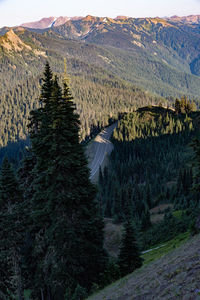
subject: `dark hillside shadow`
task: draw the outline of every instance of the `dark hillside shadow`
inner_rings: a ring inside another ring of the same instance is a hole
[[[0,168],[4,157],[7,156],[10,161],[13,165],[13,166],[17,168],[24,155],[25,150],[26,146],[28,146],[30,145],[30,141],[28,137],[27,139],[19,139],[18,141],[14,142],[9,142],[5,147],[1,147],[0,150]]]

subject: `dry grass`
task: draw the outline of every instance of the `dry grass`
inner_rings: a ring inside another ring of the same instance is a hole
[[[173,205],[171,204],[163,204],[159,205],[150,210],[151,218],[151,223],[154,224],[162,221],[164,217],[164,211],[167,209],[172,209],[173,207]]]

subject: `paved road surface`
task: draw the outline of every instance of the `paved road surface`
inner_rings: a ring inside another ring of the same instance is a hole
[[[113,144],[109,140],[115,127],[117,126],[117,122],[112,125],[104,129],[95,139],[93,143],[93,149],[94,153],[93,158],[90,162],[89,165],[90,170],[91,168],[91,172],[90,179],[92,179],[98,171],[103,162],[106,155],[111,153],[111,152],[113,148]]]

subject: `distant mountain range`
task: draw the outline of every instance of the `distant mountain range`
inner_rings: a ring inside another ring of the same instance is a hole
[[[176,16],[174,16],[167,18],[166,19],[173,22],[178,22],[188,24],[200,24],[200,15],[192,15],[180,17],[175,15]]]
[[[44,58],[50,57],[53,52],[66,57],[69,61],[72,57],[81,60],[84,56],[84,61],[97,67],[102,67],[120,78],[152,92],[164,96],[176,96],[182,94],[186,94],[191,96],[200,97],[200,35],[199,16],[178,17],[174,16],[169,19],[153,18],[132,18],[121,16],[114,19],[106,17],[95,17],[89,15],[85,17],[74,17],[74,18],[62,17],[56,18],[52,17],[43,19],[38,22],[24,24],[20,27],[16,27],[12,29],[5,27],[0,30],[0,44],[1,48],[0,55],[8,56],[13,55],[17,57],[23,50],[27,53],[20,62],[22,65],[23,59],[25,64],[25,69],[28,68],[29,62],[28,58],[32,52],[31,61],[39,56]],[[83,48],[84,53],[80,53],[80,48]],[[73,47],[68,47],[69,41]]]
[[[93,53],[92,64],[102,67],[123,79],[157,94],[164,96],[175,96],[179,94],[184,94],[196,96],[200,96],[200,29],[199,24],[200,16],[177,17],[175,16],[169,19],[153,18],[132,18],[121,16],[114,19],[106,17],[95,17],[89,15],[85,17],[73,17],[75,18],[62,17],[56,18],[52,17],[43,19],[38,22],[23,24],[23,26],[11,29],[7,27],[0,29],[0,37],[1,54],[8,55],[18,55],[23,49],[30,54],[31,48],[33,57],[41,56],[46,57],[51,56],[51,50],[66,57],[79,59],[84,56],[84,60],[91,64],[90,53]],[[65,51],[61,51],[60,47],[65,42]],[[73,49],[67,46],[70,40],[73,45]],[[22,57],[28,66],[27,56]],[[80,53],[80,47],[84,49],[85,53]],[[100,54],[103,48],[104,55]]]
[[[21,24],[22,27],[37,29],[46,29],[52,27],[56,27],[64,24],[69,21],[80,20],[82,21],[86,18],[84,17],[70,17],[64,16],[66,17],[61,16],[59,17],[54,17],[42,18],[42,19],[38,21],[25,23]],[[181,17],[177,16],[167,17],[163,18],[169,21],[175,22],[179,22],[185,24],[200,24],[200,15],[191,15],[189,16],[185,16]],[[130,17],[124,16],[118,16],[113,20],[120,20],[127,19],[131,19]]]
[[[144,65],[152,64],[157,66],[154,73],[160,73],[158,69],[163,69],[170,68],[169,73],[174,69],[174,73],[181,72],[196,75],[200,75],[200,29],[199,24],[200,16],[177,17],[175,16],[169,19],[151,18],[130,18],[121,16],[114,19],[110,18],[94,17],[89,15],[85,17],[66,18],[66,17],[43,19],[37,23],[27,24],[25,26],[35,26],[29,29],[50,37],[75,40],[103,46],[104,48],[113,47],[119,51],[129,51],[126,54],[126,60],[134,54],[134,61],[137,56],[137,62],[141,59]],[[145,70],[142,70],[143,77],[143,81],[146,79],[144,74]],[[45,20],[49,23],[44,26]],[[112,48],[111,52],[116,51]],[[137,78],[139,74],[135,74]],[[123,78],[131,80],[131,78]],[[166,82],[166,78],[162,79]],[[135,68],[131,70],[134,72]]]

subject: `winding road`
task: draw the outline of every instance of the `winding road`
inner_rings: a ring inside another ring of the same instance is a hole
[[[93,154],[93,158],[90,160],[89,165],[90,171],[91,169],[90,179],[93,179],[97,172],[98,172],[99,168],[103,163],[106,156],[106,155],[110,154],[113,148],[113,144],[110,142],[110,138],[115,127],[116,128],[117,126],[117,122],[106,128],[99,134],[97,136],[92,143],[93,143],[92,148]]]

